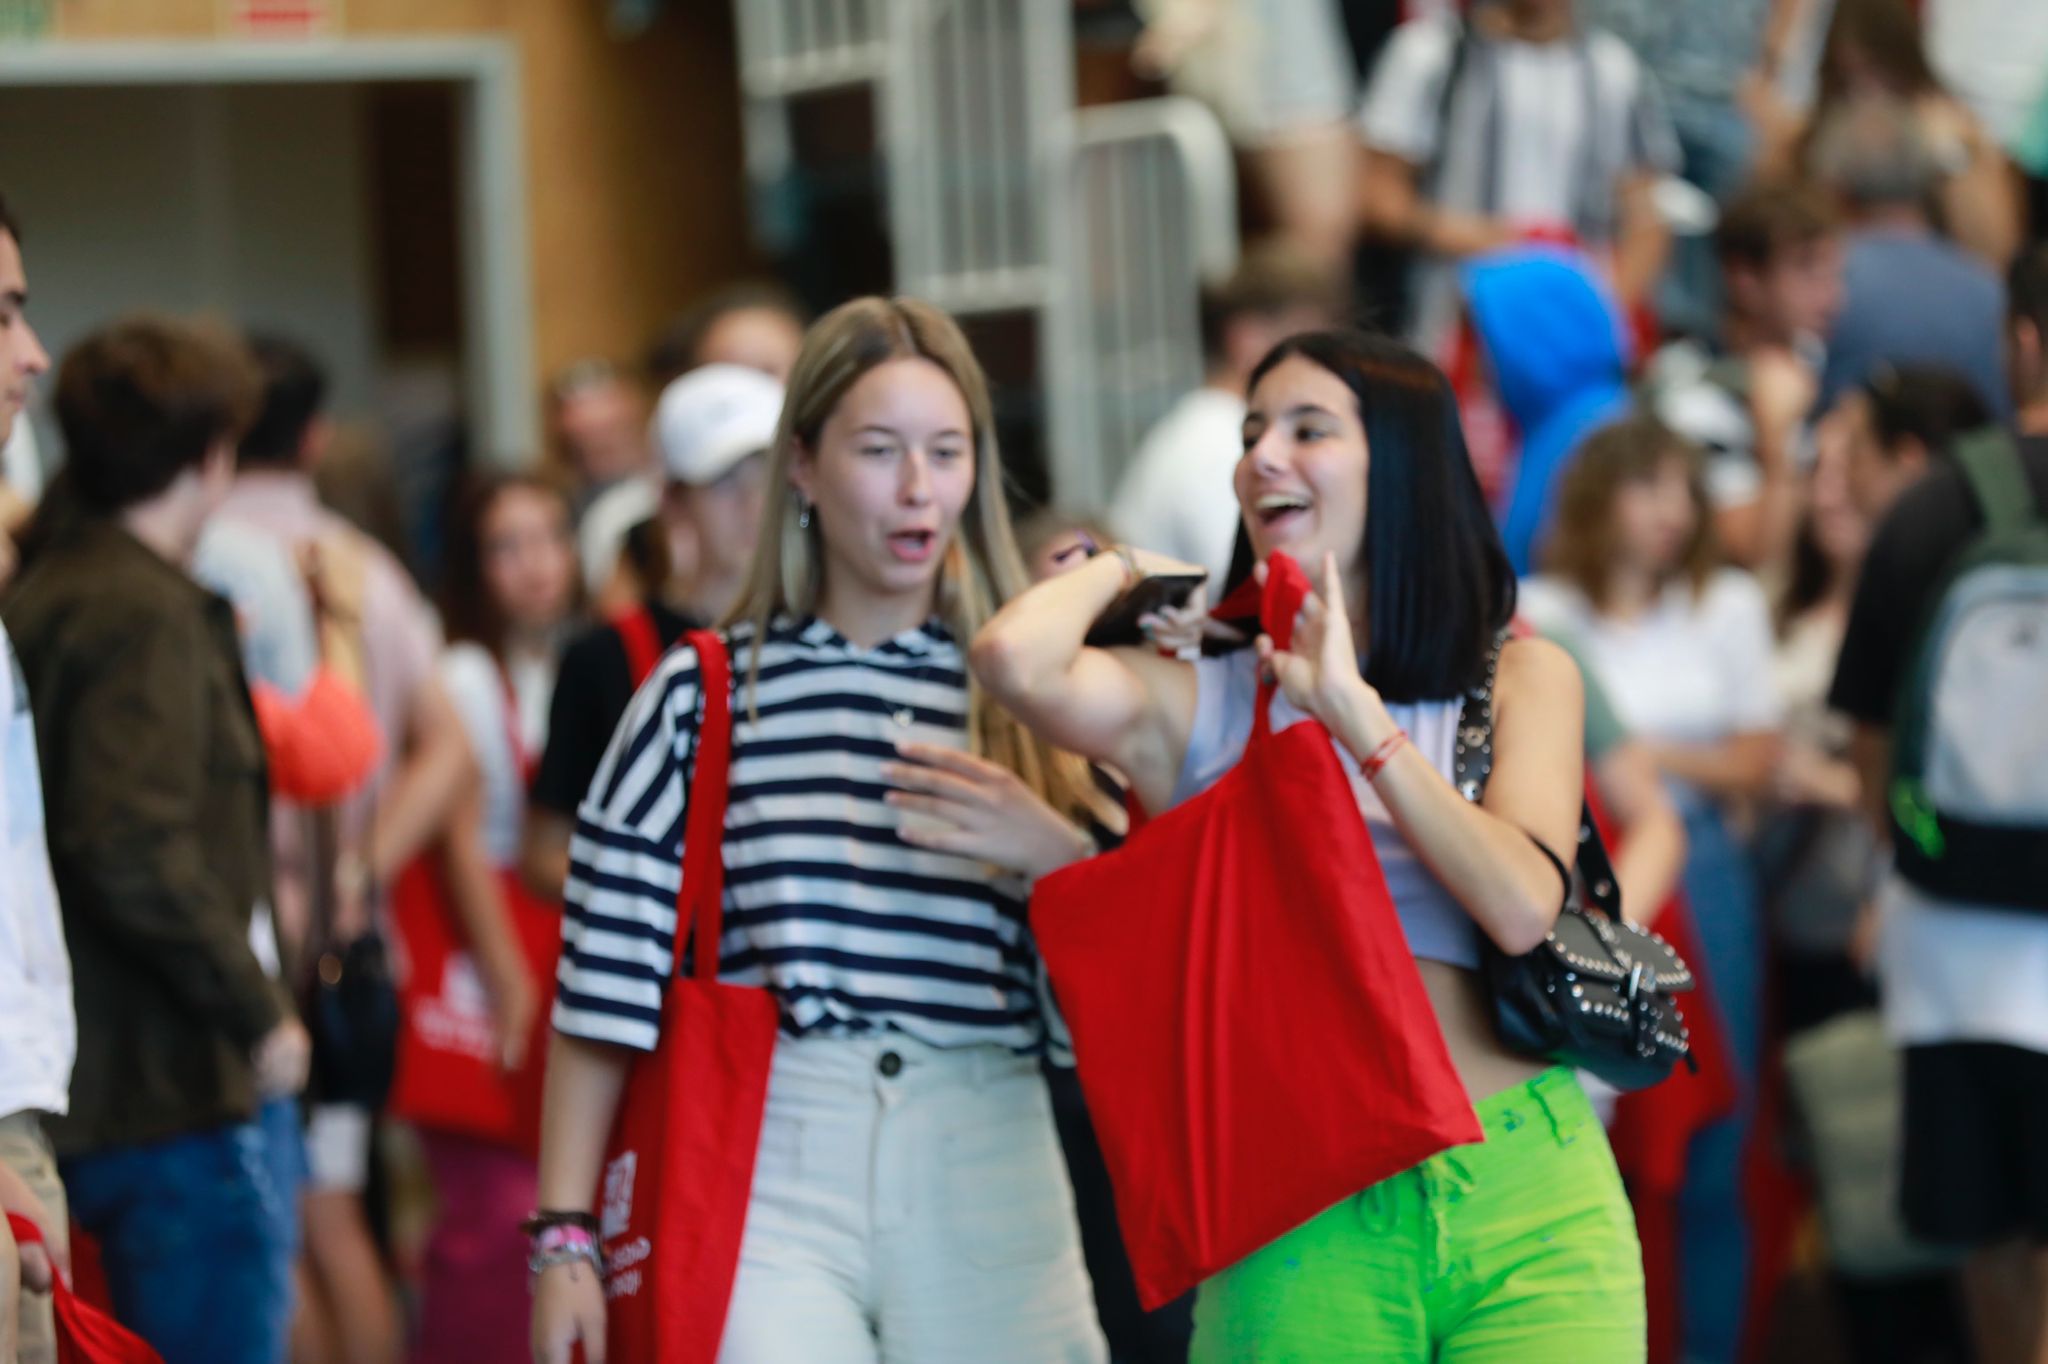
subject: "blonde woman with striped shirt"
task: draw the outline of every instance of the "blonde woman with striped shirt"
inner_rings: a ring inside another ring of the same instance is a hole
[[[775,994],[782,1018],[742,1255],[720,1358],[731,1362],[1102,1361],[1067,1181],[1037,1060],[1048,1039],[1040,970],[1025,924],[1026,875],[1050,870],[1091,850],[1060,810],[1080,812],[1095,790],[1083,763],[1050,750],[979,693],[961,657],[966,640],[1025,580],[1008,519],[985,379],[956,325],[916,301],[868,298],[841,307],[810,330],[796,364],[772,457],[769,498],[750,584],[726,629],[735,687],[722,976]],[[630,1055],[655,1046],[671,952],[688,764],[698,709],[697,658],[687,644],[672,651],[631,705],[580,813],[573,848],[540,1177],[543,1209],[588,1210]],[[593,1362],[603,1360],[603,1294],[588,1263],[548,1267],[535,1286],[534,1355],[543,1364],[565,1364],[577,1339]]]

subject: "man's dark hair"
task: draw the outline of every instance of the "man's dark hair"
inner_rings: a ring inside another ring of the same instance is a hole
[[[1367,472],[1367,515],[1361,554],[1366,581],[1368,638],[1361,640],[1366,679],[1390,702],[1450,698],[1481,680],[1494,636],[1514,616],[1516,578],[1470,461],[1449,380],[1423,356],[1390,337],[1343,329],[1299,334],[1282,342],[1264,357],[1251,376],[1252,387],[1283,361],[1298,356],[1322,367],[1344,382],[1356,399],[1371,455]],[[1249,540],[1241,527],[1225,596],[1252,572]]]
[[[261,405],[238,450],[239,467],[295,467],[300,459],[306,433],[325,406],[328,378],[316,358],[299,343],[278,334],[252,333],[247,347],[261,373]]]
[[[642,360],[644,375],[652,391],[659,393],[669,382],[697,366],[704,339],[719,321],[734,313],[759,310],[779,313],[791,319],[800,331],[809,326],[809,313],[794,293],[780,284],[763,281],[745,281],[723,287],[697,301],[661,329],[649,344]]]
[[[2040,334],[2044,343],[2048,345],[2048,242],[2039,242],[2017,255],[2009,271],[2007,292],[2009,316],[2014,321],[2024,320],[2032,323]]]
[[[103,513],[117,512],[160,494],[186,469],[200,465],[213,447],[240,437],[255,410],[261,381],[245,349],[231,334],[168,318],[143,315],[122,319],[84,338],[63,359],[56,386],[55,407],[66,450],[66,475],[82,506]]]
[[[1957,438],[1994,420],[1989,405],[1973,383],[1959,371],[1938,363],[1879,364],[1861,386],[1869,404],[1872,429],[1884,454],[1890,459],[1900,442],[1909,436],[1917,439],[1933,458],[1940,459]]]
[[[12,237],[18,249],[21,243],[21,231],[18,221],[13,215],[6,201],[4,194],[0,194],[0,232]]]
[[[1214,364],[1223,358],[1229,324],[1240,317],[1272,317],[1301,307],[1333,311],[1338,296],[1329,272],[1313,261],[1285,248],[1266,247],[1247,254],[1227,281],[1202,290],[1199,317],[1201,345],[1205,361]]]
[[[1736,264],[1761,269],[1769,266],[1786,251],[1818,242],[1835,234],[1841,224],[1829,199],[1814,187],[1794,182],[1761,182],[1738,193],[1722,211],[1713,239],[1717,256],[1725,264]]]

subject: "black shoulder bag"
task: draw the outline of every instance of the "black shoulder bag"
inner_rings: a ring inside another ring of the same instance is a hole
[[[1498,1036],[1509,1049],[1587,1071],[1619,1090],[1637,1090],[1662,1081],[1681,1058],[1694,1070],[1688,1033],[1674,996],[1695,988],[1690,969],[1662,938],[1622,919],[1618,883],[1589,809],[1583,803],[1575,868],[1568,870],[1553,851],[1530,839],[1556,868],[1566,888],[1561,912],[1544,942],[1528,954],[1510,957],[1486,942],[1484,964]],[[1454,782],[1461,795],[1476,803],[1482,795],[1492,767],[1493,690],[1502,640],[1495,640],[1482,683],[1465,693],[1456,737]]]

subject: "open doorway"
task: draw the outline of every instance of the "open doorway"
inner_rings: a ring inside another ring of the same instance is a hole
[[[403,508],[432,507],[448,460],[465,447],[482,461],[519,461],[535,451],[529,276],[515,59],[508,43],[483,40],[344,41],[299,48],[253,44],[31,45],[0,51],[0,177],[27,234],[38,325],[54,355],[108,317],[137,308],[203,313],[298,336],[330,367],[336,417],[372,429],[391,450]],[[57,454],[46,412],[31,414],[46,462]],[[424,521],[404,527],[417,550]]]

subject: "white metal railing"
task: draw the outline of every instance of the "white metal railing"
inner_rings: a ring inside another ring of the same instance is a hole
[[[1037,319],[1049,460],[1058,496],[1075,505],[1099,505],[1142,432],[1201,379],[1198,306],[1200,284],[1229,274],[1237,252],[1236,190],[1228,142],[1207,107],[1177,98],[1075,110],[1072,8],[1068,0],[737,0],[749,174],[758,188],[771,184],[789,169],[788,101],[819,91],[865,84],[875,88],[897,288],[959,313],[1030,312]]]
[[[1209,108],[1190,99],[1171,97],[1082,109],[1073,116],[1070,216],[1058,241],[1048,325],[1056,343],[1047,353],[1052,418],[1050,452],[1058,495],[1071,506],[1101,508],[1144,433],[1204,378],[1199,325],[1199,294],[1204,283],[1219,283],[1235,269],[1238,253],[1235,168],[1226,136]]]
[[[878,80],[887,62],[882,10],[890,0],[736,0],[742,88],[749,98],[775,99]]]
[[[1048,255],[1051,224],[1061,221],[1066,122],[1074,103],[1071,9],[1059,0],[889,0],[890,65],[883,93],[883,130],[890,218],[898,287],[961,313],[1045,308],[1049,298]]]

